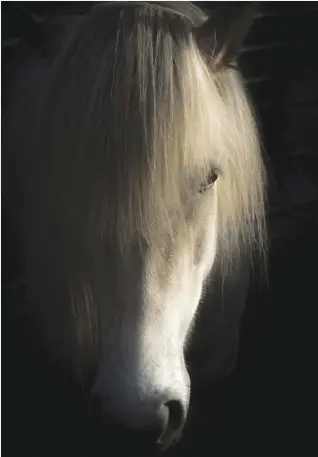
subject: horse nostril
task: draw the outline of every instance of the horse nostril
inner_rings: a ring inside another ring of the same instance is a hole
[[[164,427],[160,437],[157,442],[160,450],[164,451],[172,445],[176,444],[180,440],[183,428],[185,423],[186,417],[186,412],[184,407],[181,401],[177,400],[168,400],[161,408],[161,410],[164,411],[165,416]]]
[[[89,405],[90,422],[94,428],[95,433],[103,434],[106,428],[111,440],[115,440],[117,446],[131,447],[133,449],[145,448],[153,449],[157,444],[157,450],[164,451],[179,441],[186,420],[187,408],[181,401],[173,399],[168,400],[166,395],[161,400],[161,407],[157,408],[153,408],[153,404],[148,404],[148,409],[135,407],[129,411],[119,410],[115,413],[115,409],[107,411],[105,404],[101,398],[91,395]],[[167,396],[171,399],[171,395]]]

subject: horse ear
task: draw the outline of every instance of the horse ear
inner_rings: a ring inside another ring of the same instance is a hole
[[[214,14],[201,26],[197,28],[194,32],[199,49],[206,55],[212,57],[216,66],[226,66],[235,62],[245,38],[249,31],[254,21],[259,6],[259,2],[230,2],[224,8],[223,6]]]

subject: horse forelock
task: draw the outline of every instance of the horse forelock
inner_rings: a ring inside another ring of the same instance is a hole
[[[214,71],[199,50],[190,28],[204,21],[206,16],[195,7],[179,12],[171,6],[140,4],[133,8],[120,4],[111,8],[97,8],[81,22],[77,29],[69,36],[49,71],[42,89],[39,106],[40,149],[46,151],[48,159],[48,171],[56,177],[51,182],[58,184],[55,194],[66,221],[65,225],[70,232],[81,231],[78,238],[102,245],[105,240],[114,239],[123,249],[137,239],[159,244],[163,233],[173,240],[178,238],[183,246],[187,245],[189,203],[212,168],[220,170],[212,203],[218,207],[217,227],[211,228],[218,231],[218,250],[224,266],[229,265],[232,258],[244,251],[265,253],[264,202],[265,176],[254,117],[239,74],[230,67]],[[203,221],[196,219],[197,226]]]

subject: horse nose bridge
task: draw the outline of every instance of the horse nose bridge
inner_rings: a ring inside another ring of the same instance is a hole
[[[169,390],[179,392],[178,396],[187,398],[190,385],[190,379],[186,367],[182,347],[172,341],[168,348],[166,344],[159,345],[157,341],[150,341],[147,335],[144,334],[137,339],[131,338],[127,338],[111,356],[108,351],[100,361],[92,391],[97,393],[99,397],[118,397],[118,402],[122,398],[129,403],[135,401],[134,399],[139,398],[140,402],[148,400],[154,401],[159,393]]]

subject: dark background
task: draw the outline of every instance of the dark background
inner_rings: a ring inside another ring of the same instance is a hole
[[[314,2],[261,2],[259,13],[240,56],[240,64],[257,111],[264,150],[268,158],[270,177],[269,229],[270,233],[269,270],[270,290],[251,287],[246,310],[243,317],[239,358],[234,372],[229,378],[218,385],[199,392],[194,389],[191,412],[185,436],[180,445],[166,455],[176,456],[273,457],[318,457],[318,395],[318,295],[317,291],[318,227],[318,4]],[[3,408],[2,453],[4,457],[28,455],[47,457],[51,455],[83,455],[85,447],[80,438],[86,435],[88,449],[91,449],[88,428],[79,423],[81,405],[74,407],[71,413],[64,409],[60,396],[42,380],[49,376],[52,382],[50,367],[35,379],[32,373],[37,361],[46,357],[36,345],[36,335],[21,318],[16,332],[8,335],[3,353]],[[6,69],[11,60],[23,54],[24,44],[29,43],[42,54],[54,31],[49,25],[36,21],[32,15],[51,18],[58,13],[85,13],[94,2],[2,2],[2,75],[6,77]],[[2,285],[16,279],[16,271],[2,267]],[[18,391],[22,383],[31,398],[25,403]],[[220,4],[209,2],[197,2],[199,6],[212,10]],[[42,427],[34,429],[29,425],[37,414],[37,424],[41,423],[43,417]],[[76,405],[76,393],[72,392],[66,397]],[[52,380],[60,384],[60,389],[64,391],[66,380]],[[52,411],[53,419],[46,421],[45,411]],[[113,448],[104,453],[114,456],[119,455]],[[28,357],[30,348],[36,356],[32,362]],[[37,393],[38,403],[32,403],[32,394]],[[18,361],[16,367],[12,368],[15,357]],[[2,310],[5,319],[9,312]]]

